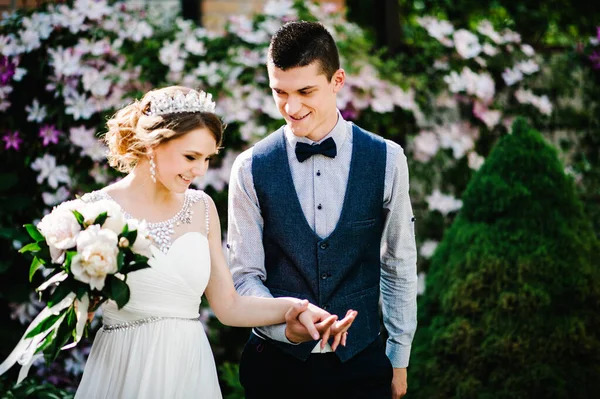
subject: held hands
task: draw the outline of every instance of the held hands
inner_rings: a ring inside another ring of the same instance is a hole
[[[302,302],[290,308],[286,314],[286,336],[291,342],[298,343],[321,339],[321,348],[324,348],[330,337],[335,337],[331,348],[335,351],[339,344],[346,346],[347,332],[359,312],[353,310],[349,310],[344,318],[338,321],[338,316],[332,315],[320,308],[305,301]]]

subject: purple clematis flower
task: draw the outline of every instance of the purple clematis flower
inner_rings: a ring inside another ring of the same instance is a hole
[[[348,120],[352,121],[357,119],[359,113],[357,109],[350,103],[345,109],[341,111],[341,116],[346,120]]]
[[[56,128],[54,125],[43,125],[39,132],[39,136],[43,139],[43,146],[47,146],[51,143],[58,144],[58,140],[60,133]]]
[[[8,57],[0,56],[0,84],[5,85],[9,82],[15,73],[16,65],[10,61]]]
[[[19,132],[17,131],[11,132],[13,133],[8,132],[4,135],[2,139],[5,143],[5,150],[7,150],[11,148],[13,148],[18,151],[20,145],[23,141],[19,136]]]

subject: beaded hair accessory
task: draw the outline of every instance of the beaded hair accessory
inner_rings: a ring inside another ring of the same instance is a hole
[[[150,99],[150,109],[146,114],[150,116],[158,116],[175,113],[194,112],[207,112],[214,113],[216,105],[212,100],[212,95],[203,91],[190,90],[187,95],[178,90],[173,94],[161,93],[153,94]]]

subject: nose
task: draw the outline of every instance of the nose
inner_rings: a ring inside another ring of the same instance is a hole
[[[205,175],[208,168],[208,163],[203,163],[203,165],[201,166],[196,167],[192,168],[191,173],[192,173],[194,177],[200,176],[204,176]]]
[[[288,98],[284,108],[287,114],[290,115],[294,115],[298,113],[302,107],[302,105],[298,98],[290,95]]]

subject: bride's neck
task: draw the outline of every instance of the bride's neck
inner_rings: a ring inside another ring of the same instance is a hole
[[[150,205],[168,204],[180,201],[181,194],[174,193],[162,185],[163,184],[153,182],[148,173],[138,167],[137,167],[115,185],[121,190],[127,193],[127,196],[131,198]]]

